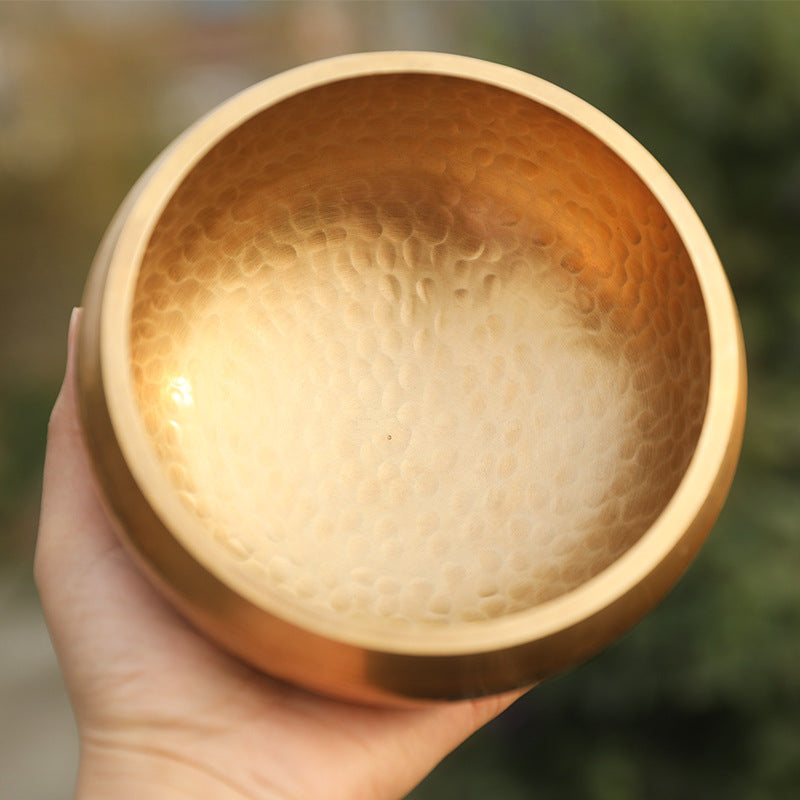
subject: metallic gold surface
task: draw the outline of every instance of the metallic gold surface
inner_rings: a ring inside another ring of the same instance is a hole
[[[513,70],[460,57],[417,53],[357,55],[313,64],[259,84],[213,112],[172,145],[132,191],[101,246],[87,289],[80,357],[81,396],[86,434],[110,511],[127,543],[162,590],[207,634],[264,670],[319,690],[370,702],[462,697],[533,683],[592,654],[645,614],[681,574],[711,527],[731,481],[742,435],[745,397],[744,353],[735,307],[713,247],[687,201],[656,162],[613,122],[562,90]]]

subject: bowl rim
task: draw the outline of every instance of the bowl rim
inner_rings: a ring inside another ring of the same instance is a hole
[[[634,545],[603,571],[571,591],[531,608],[489,620],[384,631],[343,623],[332,630],[331,620],[283,602],[267,609],[245,589],[240,594],[250,619],[277,616],[289,625],[346,648],[402,656],[455,656],[513,650],[535,640],[562,638],[565,631],[587,635],[590,623],[604,642],[586,642],[593,651],[639,619],[662,597],[691,561],[719,513],[732,480],[744,426],[746,383],[743,339],[732,293],[711,240],[690,203],[657,160],[625,130],[591,105],[547,81],[512,68],[464,56],[411,51],[393,51],[339,56],[292,69],[242,91],[198,121],[168,147],[140,180],[119,211],[99,252],[84,302],[90,312],[81,346],[84,368],[83,395],[95,395],[83,402],[85,427],[89,427],[99,404],[107,409],[110,435],[89,442],[111,514],[122,521],[123,537],[142,558],[142,545],[109,481],[109,462],[119,473],[121,458],[149,507],[172,538],[170,520],[197,524],[172,492],[159,491],[154,482],[161,466],[148,446],[143,422],[135,405],[130,369],[128,328],[138,265],[157,221],[166,204],[187,174],[214,145],[246,120],[285,99],[326,84],[354,78],[393,73],[413,73],[456,77],[505,89],[553,109],[599,138],[641,178],[665,211],[685,245],[700,286],[709,326],[711,362],[707,409],[695,451],[680,484],[658,518]],[[227,584],[227,580],[180,536],[180,544],[205,572]],[[148,563],[147,568],[174,597],[169,565]],[[190,617],[194,603],[210,610],[200,598],[188,598]],[[178,604],[187,607],[187,598],[176,597]]]

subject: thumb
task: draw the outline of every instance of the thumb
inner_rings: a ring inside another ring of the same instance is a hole
[[[39,527],[34,564],[34,574],[45,610],[57,604],[50,598],[62,596],[67,583],[101,555],[120,548],[99,499],[83,437],[78,413],[75,368],[78,330],[80,325],[81,309],[74,309],[70,320],[67,361],[64,380],[49,420]]]

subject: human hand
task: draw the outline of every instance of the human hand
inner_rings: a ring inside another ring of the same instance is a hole
[[[518,694],[404,710],[368,708],[319,697],[260,674],[213,646],[178,616],[146,582],[119,543],[99,502],[78,422],[74,377],[76,313],[72,316],[66,376],[50,420],[35,574],[46,618],[77,719],[82,750],[76,796],[79,800],[141,798],[228,798],[270,800],[395,800],[406,794],[455,746],[511,703]]]

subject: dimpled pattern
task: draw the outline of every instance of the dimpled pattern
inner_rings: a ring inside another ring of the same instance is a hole
[[[131,328],[133,371],[142,416],[166,476],[206,533],[216,558],[258,592],[285,598],[324,615],[370,623],[435,624],[497,617],[558,597],[604,569],[640,537],[673,494],[696,445],[707,399],[709,342],[703,302],[686,251],[659,204],[619,158],[575,124],[540,105],[502,90],[448,77],[393,74],[345,81],[304,93],[256,116],[218,144],[180,185],[152,236],[138,278]]]

